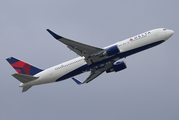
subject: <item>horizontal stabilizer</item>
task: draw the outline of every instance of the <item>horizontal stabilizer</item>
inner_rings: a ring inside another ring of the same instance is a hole
[[[83,84],[84,83],[74,78],[71,78],[79,85]]]
[[[36,77],[28,75],[20,74],[16,73],[12,75],[14,77],[21,82],[24,83],[32,81],[38,79],[40,77]]]

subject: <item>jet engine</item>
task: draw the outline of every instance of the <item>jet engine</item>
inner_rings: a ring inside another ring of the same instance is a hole
[[[115,46],[112,46],[108,48],[106,48],[104,52],[103,51],[102,56],[111,56],[116,54],[120,52],[120,51],[117,46],[118,45],[113,45]]]
[[[126,68],[127,68],[127,67],[124,61],[119,61],[121,62],[117,62],[113,64],[112,68],[109,69],[105,72],[108,73],[113,72],[117,72],[122,70]]]

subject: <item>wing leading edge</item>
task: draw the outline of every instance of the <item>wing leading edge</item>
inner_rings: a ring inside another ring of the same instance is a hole
[[[67,45],[68,48],[73,51],[80,56],[84,56],[87,63],[90,64],[94,63],[101,60],[102,59],[98,57],[100,56],[96,56],[100,54],[104,51],[104,49],[88,45],[78,42],[68,39],[58,35],[55,33],[48,29],[47,30],[54,38],[63,43],[66,45]]]

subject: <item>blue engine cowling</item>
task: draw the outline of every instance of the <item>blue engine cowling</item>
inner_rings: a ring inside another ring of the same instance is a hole
[[[113,72],[117,72],[122,70],[126,68],[127,68],[127,67],[124,61],[119,61],[121,62],[117,62],[113,64],[112,68],[109,69],[105,72],[108,73]]]
[[[113,45],[115,46],[112,46],[108,48],[106,48],[103,54],[103,56],[111,56],[116,54],[120,52],[120,51],[117,46],[118,45]]]

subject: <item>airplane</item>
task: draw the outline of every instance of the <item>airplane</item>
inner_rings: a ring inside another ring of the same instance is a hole
[[[174,33],[174,32],[175,31],[164,28],[157,28],[159,29],[154,29],[124,40],[108,46],[103,48],[92,46],[71,40],[63,37],[55,33],[48,29],[47,30],[53,37],[64,44],[71,50],[76,53],[79,57],[73,59],[55,66],[44,70],[31,65],[27,63],[12,57],[6,59],[10,64],[17,72],[17,73],[11,75],[21,82],[19,86],[19,87],[23,87],[22,92],[26,91],[33,86],[43,84],[56,82],[71,78],[79,85],[86,83],[88,83],[100,75],[104,72],[108,73],[121,71],[127,68],[126,63],[123,61],[119,61],[120,59],[125,58],[129,56],[139,52],[150,48],[160,44],[164,42],[170,38]],[[89,72],[90,70],[90,74],[85,81],[81,81],[73,77],[75,76],[85,72]]]

